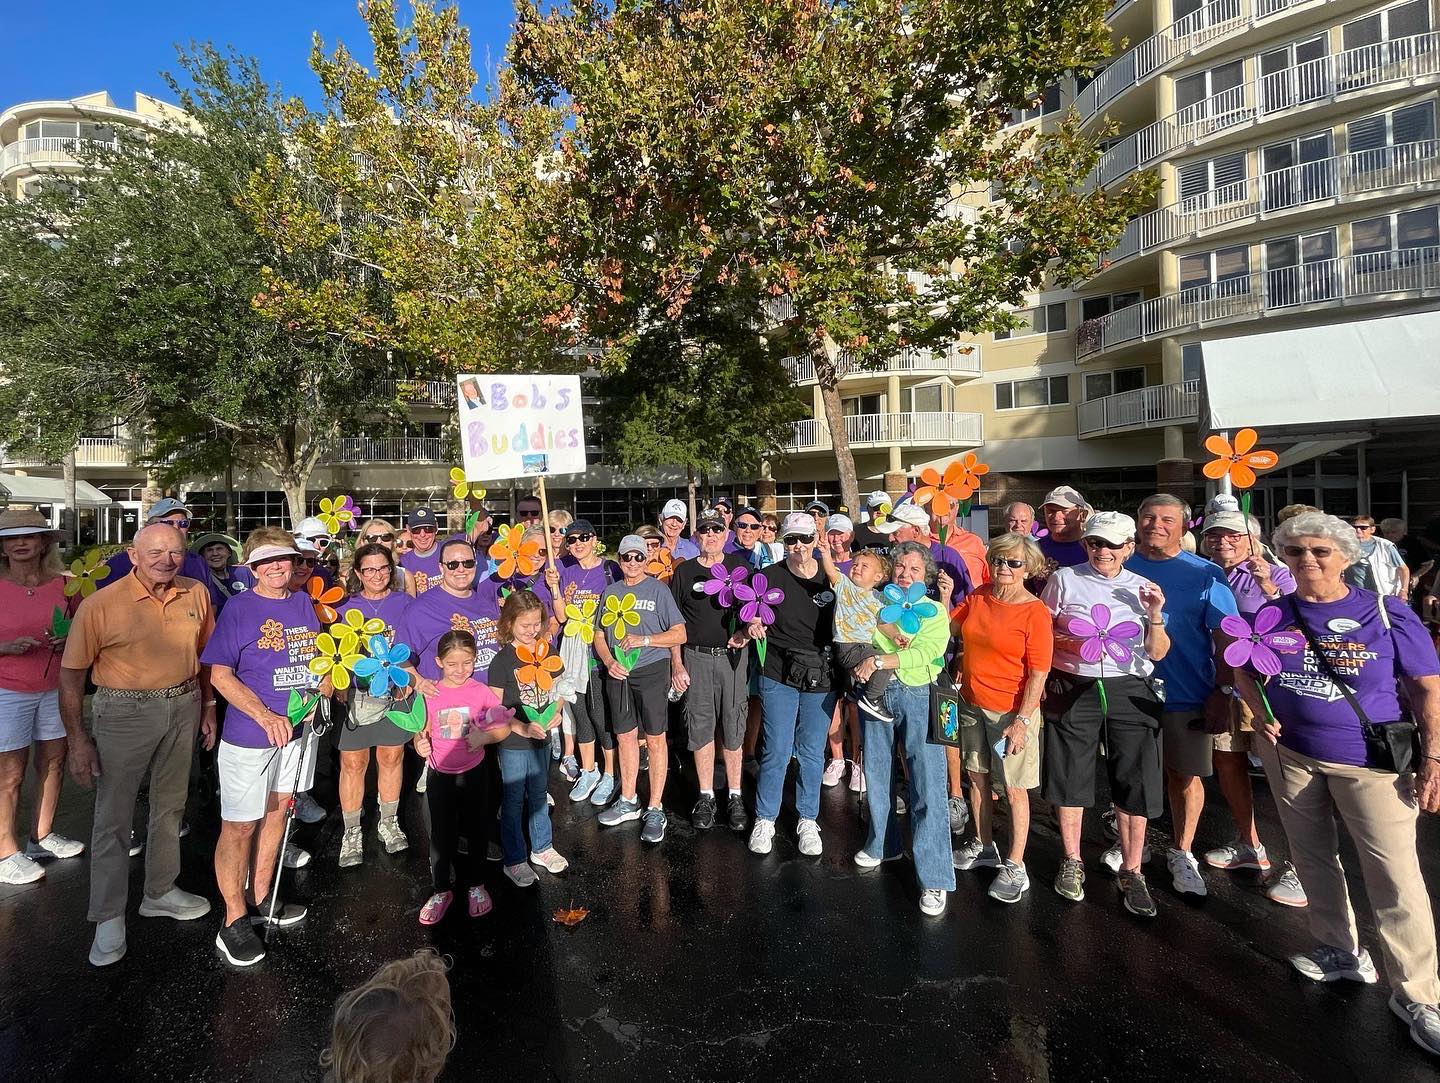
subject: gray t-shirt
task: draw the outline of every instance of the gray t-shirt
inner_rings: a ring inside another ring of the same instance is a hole
[[[1123,569],[1113,578],[1104,577],[1087,563],[1082,565],[1060,568],[1051,573],[1040,598],[1056,619],[1054,653],[1052,667],[1063,672],[1089,677],[1128,675],[1149,676],[1155,668],[1144,649],[1145,612],[1139,598],[1139,589],[1150,581],[1128,569]],[[1099,660],[1090,663],[1080,656],[1080,650],[1086,636],[1077,637],[1059,622],[1065,616],[1093,622],[1095,605],[1104,605],[1110,610],[1106,630],[1131,622],[1138,628],[1138,634],[1113,637],[1115,642],[1128,649],[1129,660],[1122,662],[1103,651]]]
[[[620,581],[607,586],[602,593],[596,615],[596,634],[606,636],[606,644],[614,656],[617,642],[627,634],[643,636],[659,634],[683,622],[683,618],[668,586],[649,576],[632,586]],[[613,597],[618,605],[632,609],[639,617],[639,624],[625,623],[622,631],[619,620],[607,627],[603,622],[607,609],[607,603]],[[637,669],[669,658],[669,647],[653,647],[643,648],[633,668]],[[633,606],[626,606],[626,597],[634,596]]]

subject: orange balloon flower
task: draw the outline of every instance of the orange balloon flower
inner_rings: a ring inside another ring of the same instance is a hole
[[[559,656],[551,651],[548,643],[538,639],[532,647],[516,644],[516,655],[523,664],[516,672],[516,679],[519,683],[533,685],[541,692],[547,692],[553,687],[555,679],[563,669],[563,663]]]
[[[646,569],[648,574],[660,581],[668,583],[673,576],[675,563],[672,555],[669,550],[662,548],[648,560]]]
[[[525,531],[523,527],[516,525],[499,527],[497,540],[491,546],[489,557],[497,563],[495,575],[500,579],[510,579],[518,573],[523,576],[533,575],[542,566],[541,543],[539,539],[522,540]]]
[[[1259,437],[1254,429],[1245,428],[1236,432],[1233,446],[1224,436],[1215,433],[1205,440],[1205,447],[1217,457],[1204,466],[1203,473],[1208,479],[1219,480],[1228,475],[1234,487],[1249,488],[1256,483],[1256,472],[1272,469],[1278,464],[1278,455],[1271,450],[1254,449]]]
[[[338,614],[333,605],[345,597],[345,590],[339,586],[326,587],[324,582],[318,574],[313,574],[306,584],[306,589],[312,600],[315,612],[322,624],[328,626],[337,620]]]
[[[939,518],[947,518],[955,506],[967,500],[979,489],[981,476],[988,473],[989,467],[979,461],[974,453],[966,453],[963,457],[949,464],[942,474],[933,468],[927,468],[921,472],[920,478],[922,485],[915,491],[913,502],[920,505],[929,504],[933,514]]]

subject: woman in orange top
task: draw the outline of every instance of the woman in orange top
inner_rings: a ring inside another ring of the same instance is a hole
[[[993,580],[977,589],[953,612],[952,631],[960,640],[961,735],[963,763],[970,781],[969,796],[977,837],[966,839],[952,856],[956,869],[991,867],[1000,869],[988,892],[991,897],[1006,903],[1018,902],[1030,885],[1023,861],[1030,820],[1028,790],[1040,785],[1040,701],[1053,653],[1053,623],[1047,607],[1025,588],[1025,579],[1041,572],[1046,562],[1037,545],[1027,536],[1009,532],[994,540],[985,554]],[[1010,807],[1011,834],[1008,855],[1003,861],[993,840],[992,803],[988,795],[993,775],[1003,784]]]

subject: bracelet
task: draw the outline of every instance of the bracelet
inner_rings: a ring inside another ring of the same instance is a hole
[[[211,700],[209,701],[205,701],[202,706],[205,708],[209,708],[217,706],[217,700]]]

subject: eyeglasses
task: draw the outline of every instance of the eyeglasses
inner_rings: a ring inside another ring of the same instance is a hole
[[[661,548],[661,544],[660,540],[648,539],[646,541],[647,548],[651,550],[657,550]]]
[[[717,524],[709,524],[697,528],[696,534],[721,534],[725,532],[725,528]]]
[[[761,524],[752,522],[737,522],[735,526],[737,530],[756,530],[761,529]]]
[[[1311,547],[1292,545],[1287,545],[1283,547],[1283,554],[1288,558],[1297,560],[1308,554],[1313,555],[1316,560],[1326,560],[1334,554],[1334,548],[1322,546]]]
[[[409,528],[412,534],[433,534],[437,532],[437,527],[428,525],[422,525]]]
[[[1024,567],[1026,563],[1024,560],[1003,558],[998,556],[989,558],[989,565],[996,567],[1005,567],[1018,570]]]
[[[454,570],[462,568],[471,569],[475,568],[477,563],[473,557],[468,559],[446,561],[440,562],[443,567],[450,570]]]
[[[620,563],[644,562],[649,558],[644,554],[632,553],[623,554],[619,557]]]
[[[362,542],[369,544],[380,543],[393,542],[396,536],[392,531],[391,533],[375,534],[368,534],[362,535]]]
[[[789,545],[794,545],[798,544],[805,545],[813,545],[815,539],[815,535],[811,534],[809,535],[789,535],[784,538],[784,544]]]
[[[1083,540],[1086,547],[1090,549],[1107,549],[1114,550],[1123,549],[1129,542],[1122,542],[1118,543],[1097,537],[1088,537]]]
[[[391,570],[389,566],[377,566],[375,567],[368,567],[358,568],[357,573],[362,576],[373,575],[389,574]]]
[[[595,536],[593,533],[576,533],[568,535],[569,540],[574,541],[585,542],[593,540]]]

